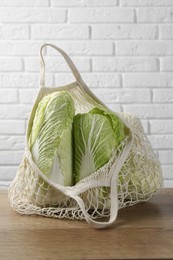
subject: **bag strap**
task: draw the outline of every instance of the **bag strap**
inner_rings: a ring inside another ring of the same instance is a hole
[[[52,44],[46,43],[47,44],[43,44],[40,49],[40,87],[43,88],[45,87],[45,63],[43,55],[43,49],[48,46],[53,48],[59,52],[63,57],[71,70],[77,82],[82,83],[80,82],[84,82],[83,81],[79,72],[74,64],[68,55],[60,48]]]
[[[52,44],[46,43],[47,44],[43,44],[40,49],[40,88],[45,88],[45,63],[43,55],[43,49],[48,46],[53,48],[59,52],[63,57],[71,70],[77,82],[85,91],[87,93],[95,100],[101,104],[108,109],[109,109],[101,100],[94,95],[94,94],[89,88],[83,80],[78,70],[70,58],[67,54],[66,52],[65,52],[60,48]]]
[[[112,166],[110,170],[110,175],[112,176],[111,180],[111,184],[110,186],[111,190],[110,199],[111,197],[110,217],[108,221],[104,222],[97,221],[93,220],[87,212],[85,208],[85,206],[84,202],[81,197],[77,196],[75,190],[75,194],[72,192],[69,193],[72,198],[77,202],[84,215],[86,220],[90,225],[91,226],[95,228],[104,228],[109,226],[113,224],[115,221],[117,217],[119,205],[118,200],[118,175],[120,171],[130,152],[133,141],[133,137],[131,136],[130,135],[129,140],[124,149],[120,157]],[[82,192],[79,186],[79,193],[83,193]]]

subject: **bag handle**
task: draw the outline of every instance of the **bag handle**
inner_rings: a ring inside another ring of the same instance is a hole
[[[47,44],[43,44],[40,49],[40,88],[44,88],[45,86],[45,63],[43,55],[43,49],[48,46],[53,48],[59,52],[64,58],[66,62],[70,68],[77,82],[85,91],[87,93],[96,101],[98,102],[108,109],[109,109],[101,100],[94,95],[94,94],[89,88],[83,80],[78,70],[70,58],[67,54],[66,52],[65,52],[60,48],[52,44],[46,43]]]
[[[80,82],[84,82],[83,81],[79,72],[74,64],[68,55],[60,48],[52,44],[46,43],[47,44],[43,44],[40,49],[40,87],[43,88],[45,87],[45,63],[43,55],[43,49],[48,46],[53,48],[59,52],[63,57],[71,70],[77,82],[82,83]]]
[[[85,217],[85,218],[89,225],[93,227],[94,228],[104,228],[109,226],[113,224],[117,217],[119,204],[118,206],[118,191],[117,189],[118,185],[117,178],[118,180],[118,175],[120,171],[130,152],[133,141],[133,137],[132,134],[129,138],[128,142],[125,147],[121,155],[117,161],[113,164],[110,170],[110,175],[112,176],[111,180],[111,184],[110,186],[111,190],[111,194],[110,199],[111,197],[110,217],[108,221],[104,222],[97,221],[93,220],[87,212],[85,208],[84,201],[77,195],[76,194],[76,190],[74,195],[73,192],[71,192],[69,193],[71,197],[72,198],[77,202]],[[81,190],[79,186],[79,193],[81,193]]]
[[[93,219],[90,216],[87,212],[85,208],[85,206],[84,202],[79,196],[71,195],[70,194],[71,198],[72,198],[77,202],[85,217],[85,219],[91,227],[96,228],[104,228],[108,226],[109,226],[114,223],[117,217],[118,211],[118,201],[117,186],[116,181],[112,181],[111,184],[111,201],[110,216],[109,220],[106,222],[100,222]]]

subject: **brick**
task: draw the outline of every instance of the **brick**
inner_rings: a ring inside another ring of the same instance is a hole
[[[137,90],[139,91],[133,90],[126,90],[122,89],[106,88],[104,89],[100,88],[97,88],[93,89],[94,93],[104,102],[111,103],[142,103],[140,102],[146,103],[150,102],[151,98],[150,91],[146,90]]]
[[[0,55],[5,56],[14,56],[12,55],[16,56],[27,55],[38,56],[39,51],[41,44],[42,43],[37,42],[33,42],[25,41],[27,42],[15,41],[7,41],[3,40],[5,41],[0,41]]]
[[[7,7],[20,7],[18,6],[23,7],[40,7],[49,6],[49,0],[32,0],[28,1],[18,0],[1,0],[0,2],[0,6]]]
[[[173,25],[160,25],[160,38],[166,40],[164,39],[169,40],[173,39]]]
[[[26,8],[18,7],[10,8],[6,7],[2,7],[0,10],[0,22],[4,22],[13,23],[11,22],[18,23],[62,23],[66,21],[66,10],[61,8],[62,9],[54,8],[32,8],[30,7]]]
[[[13,166],[0,166],[0,180],[3,181],[9,181],[13,180],[16,175],[17,169],[19,167]]]
[[[105,0],[107,1],[103,0],[65,0],[67,1],[61,0],[51,0],[51,4],[52,6],[63,7],[72,7],[89,6],[117,6],[118,4],[118,0]]]
[[[20,120],[21,121],[13,120],[0,120],[0,134],[24,134],[25,132],[25,122]]]
[[[26,90],[22,89],[19,91],[19,95],[20,103],[23,104],[33,104],[36,98],[37,92],[37,90],[33,90],[33,89],[31,90],[26,89],[28,90]]]
[[[93,71],[108,71],[127,72],[139,72],[154,71],[158,71],[159,69],[159,63],[157,59],[152,57],[144,58],[146,57],[103,57],[105,58],[100,57],[96,57],[94,58],[93,59]]]
[[[106,6],[110,7],[113,6],[117,6],[118,4],[118,0],[85,0],[84,2],[83,0],[84,6],[98,6],[96,7],[102,6]],[[52,0],[54,1],[56,0]]]
[[[23,25],[13,25],[9,24],[11,25],[6,25],[0,26],[0,40],[24,40],[29,39],[29,26]]]
[[[142,6],[154,6],[158,7],[159,6],[173,6],[173,4],[172,0],[120,0],[121,5],[124,6],[131,6],[135,7]]]
[[[173,103],[173,93],[172,89],[154,89],[153,92],[153,100],[154,102],[167,103]]]
[[[14,58],[16,57],[12,58],[0,57],[0,68],[1,72],[16,71],[21,71],[23,67],[22,64],[22,60],[19,58]]]
[[[90,8],[86,7],[84,8],[76,8],[70,9],[70,14],[69,18],[70,22],[75,23],[101,23],[110,22],[112,23],[129,22],[129,23],[134,21],[134,13],[133,9],[113,8],[104,7],[106,8]]]
[[[31,27],[31,31],[32,39],[45,39],[45,34],[47,40],[64,39],[70,39],[68,40],[75,39],[73,40],[82,39],[88,39],[89,37],[89,26],[85,25],[72,25],[64,24],[62,25],[34,25]]]
[[[44,58],[45,60],[46,68],[46,72],[70,72],[70,69],[63,58],[62,57],[54,57],[50,56]],[[86,57],[73,57],[73,61],[76,66],[80,71],[81,72],[87,72],[91,70],[90,59]],[[25,58],[24,57],[25,69],[28,72],[38,72],[40,69],[40,62],[39,58],[27,58],[29,57]],[[55,56],[56,56],[56,52],[55,51]]]
[[[120,87],[121,85],[121,83],[119,75],[115,74],[103,74],[89,73],[84,73],[83,72],[82,77],[88,86],[97,87]],[[56,85],[62,85],[67,84],[73,81],[74,81],[74,77],[70,74],[66,74],[62,73],[61,74],[55,75],[55,79]]]
[[[169,151],[159,151],[159,155],[160,161],[162,164],[172,164],[173,152],[173,151],[169,150],[171,151],[167,150]]]
[[[173,147],[173,135],[158,135],[154,134],[156,135],[151,135],[150,134],[149,139],[151,143],[153,148],[156,149],[172,149]]]
[[[114,88],[110,89],[109,87],[109,89],[105,88],[107,89],[97,88],[92,88],[92,92],[103,102],[109,104],[115,104],[117,98],[115,89]]]
[[[113,53],[113,44],[112,42],[104,41],[72,41],[71,40],[70,45],[68,41],[59,41],[58,44],[58,46],[64,50],[68,55],[73,56],[95,56],[102,55],[100,56],[108,55],[112,55]],[[55,55],[56,51],[48,47],[48,54],[53,55]]]
[[[161,71],[169,71],[167,72],[172,71],[173,71],[173,57],[165,57],[161,58]]]
[[[107,74],[101,73],[88,73],[90,74],[85,73],[84,75],[83,73],[83,78],[86,83],[90,86],[95,87],[105,87],[103,88],[110,87],[121,87],[121,80],[119,75],[117,74],[111,73]]]
[[[171,116],[172,118],[173,105],[169,104],[170,105],[165,104],[161,105],[160,103],[159,105],[153,104],[147,104],[145,105],[123,105],[124,111],[124,112],[128,112],[136,115],[142,119],[163,119],[169,119]]]
[[[154,55],[158,56],[169,55],[173,55],[173,46],[172,41],[137,41],[129,42],[131,41],[121,42],[120,41],[116,43],[117,49],[117,55],[128,56],[141,56],[139,55],[146,56],[154,56]]]
[[[173,118],[172,120],[170,119],[168,120],[152,120],[150,123],[150,132],[153,134],[157,133],[162,134],[173,134]]]
[[[111,25],[113,24],[95,25],[93,23],[92,28],[92,38],[95,39],[129,39],[127,40],[134,39],[156,39],[158,35],[158,33],[157,26],[153,25],[133,24],[132,25],[126,24],[121,24],[115,25],[117,24]]]
[[[21,162],[23,154],[23,151],[0,151],[0,165],[17,165]]]
[[[72,74],[73,73],[58,73],[60,74],[55,74],[55,82],[54,86],[57,87],[64,86],[69,84],[75,81],[76,81],[76,80]]]
[[[7,190],[11,183],[11,181],[0,181],[0,189],[3,190],[3,189]]]
[[[145,7],[147,8],[141,8],[137,10],[137,22],[157,23],[168,23],[173,22],[172,11],[173,13],[173,8],[170,7],[168,8],[161,7],[159,8],[148,7],[150,8]]]
[[[163,177],[168,180],[171,180],[173,177],[173,164],[172,166],[170,165],[163,165],[162,167],[163,173]]]
[[[25,139],[24,135],[20,136],[13,135],[16,133],[12,133],[14,134],[10,136],[11,135],[6,135],[0,136],[0,150],[23,150],[24,148],[25,143]]]
[[[31,106],[27,105],[0,105],[0,119],[27,119],[31,110]]]
[[[14,88],[12,87],[19,88],[23,87],[26,88],[38,88],[39,86],[39,74],[36,74],[32,73],[28,74],[24,72],[22,73],[5,73],[0,75],[0,86],[3,87],[9,87]],[[53,77],[52,75],[47,73],[46,76],[46,82],[51,85],[53,81]]]
[[[142,126],[145,133],[146,134],[150,133],[149,132],[149,125],[148,120],[141,120]]]
[[[18,95],[17,90],[11,90],[13,89],[8,90],[6,89],[4,90],[0,89],[0,103],[4,104],[9,103],[17,103],[18,101]]]
[[[0,86],[3,87],[33,87],[37,87],[38,83],[38,75],[36,74],[27,74],[23,72],[24,73],[5,73],[0,75]]]
[[[123,75],[123,82],[125,87],[150,87],[148,88],[157,87],[163,88],[168,87],[172,87],[173,85],[173,74],[171,73],[127,73]]]
[[[164,180],[164,187],[167,188],[172,188],[173,186],[173,180]]]

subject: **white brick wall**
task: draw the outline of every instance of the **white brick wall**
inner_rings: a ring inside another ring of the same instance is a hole
[[[99,97],[112,109],[116,111],[125,111],[135,113],[141,118],[144,129],[148,136],[156,153],[159,157],[162,165],[165,186],[173,188],[173,51],[173,0],[28,0],[0,0],[0,7],[0,141],[0,187],[7,187],[14,177],[22,156],[24,147],[24,135],[26,127],[27,118],[37,92],[39,76],[39,63],[38,54],[40,45],[45,42],[50,42],[60,46],[70,55],[81,72],[84,79],[94,92]],[[46,53],[46,60],[47,70],[46,79],[47,85],[58,85],[69,83],[73,78],[68,68],[59,55],[49,48]]]

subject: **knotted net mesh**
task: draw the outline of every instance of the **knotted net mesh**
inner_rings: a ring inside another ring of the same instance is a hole
[[[116,173],[116,167],[113,174],[117,174],[118,206],[119,209],[127,206],[131,206],[139,202],[149,200],[162,186],[162,175],[159,161],[155,155],[150,143],[143,130],[140,120],[134,115],[123,113],[117,113],[122,120],[127,123],[133,135],[133,141],[130,152],[119,173]],[[18,170],[15,178],[11,184],[9,190],[9,197],[11,205],[17,212],[24,214],[35,214],[49,217],[75,219],[84,219],[85,217],[77,202],[61,189],[56,186],[48,182],[41,176],[39,171],[34,165],[30,152],[26,149],[21,163]],[[110,186],[103,183],[110,183],[112,175],[110,170],[117,160],[118,161],[128,141],[129,136],[127,131],[126,137],[121,143],[108,163],[98,170],[98,171],[83,179],[73,187],[65,187],[65,189],[75,193],[76,190],[78,195],[84,202],[86,211],[92,219],[106,217],[110,216],[111,199],[110,195],[111,193]],[[96,101],[89,95],[76,83],[71,86],[68,90],[74,101],[75,105],[76,113],[84,113],[96,106],[104,109],[104,105]],[[41,94],[39,93],[35,106],[36,107],[41,97],[57,89],[45,89]],[[103,185],[99,187],[92,187],[92,181],[99,180]],[[29,120],[28,129],[32,125],[35,109],[33,109]],[[81,184],[89,188],[80,191]]]

